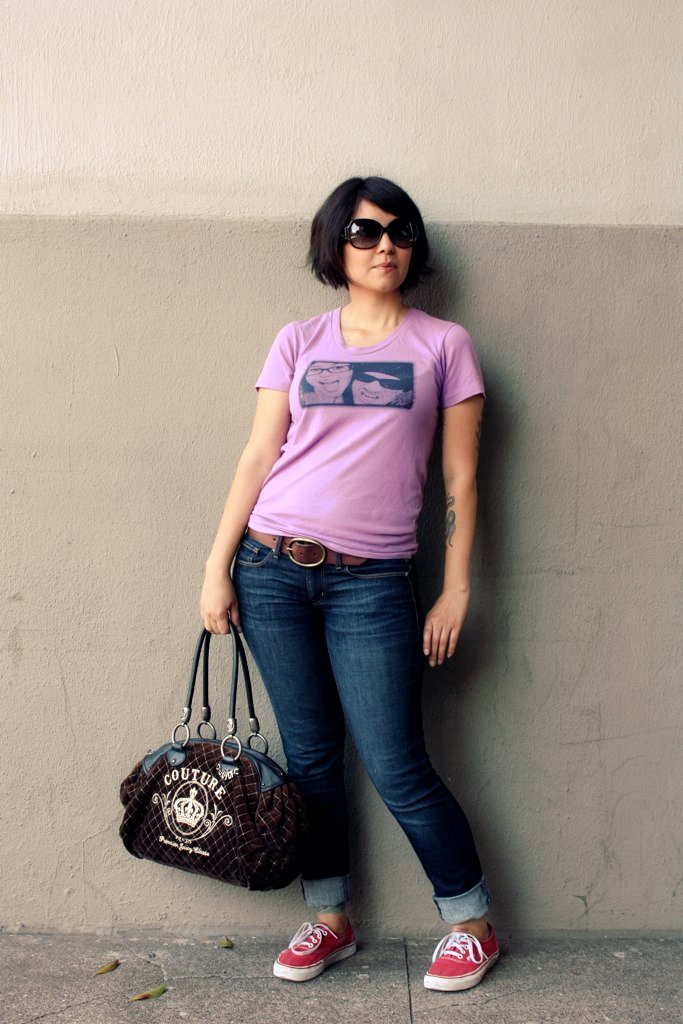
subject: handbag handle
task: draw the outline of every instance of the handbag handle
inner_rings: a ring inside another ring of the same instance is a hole
[[[242,744],[236,734],[237,726],[236,710],[239,664],[242,664],[251,732],[247,740],[247,746],[251,749],[253,737],[259,736],[266,746],[262,753],[267,755],[268,741],[259,730],[259,723],[255,712],[250,675],[243,644],[235,626],[228,620],[232,643],[232,673],[229,715],[227,722],[227,732],[221,744],[221,754],[227,757],[224,746],[228,740],[233,739],[238,743],[238,750],[233,759],[238,759],[242,750]],[[209,647],[212,634],[203,627],[196,644],[186,699],[180,722],[174,728],[172,734],[172,743],[176,744],[175,734],[179,727],[185,728],[187,735],[180,745],[184,748],[190,740],[189,720],[192,712],[192,704],[199,661],[203,650],[203,694],[202,721],[198,724],[197,734],[201,739],[201,727],[205,722],[212,727],[214,740],[217,732],[211,721],[211,709],[209,703]]]

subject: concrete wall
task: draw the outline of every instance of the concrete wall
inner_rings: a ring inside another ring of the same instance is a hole
[[[681,215],[676,159],[680,120],[680,84],[677,72],[680,8],[674,0],[461,0],[353,0],[329,5],[310,0],[116,0],[23,0],[0,9],[3,101],[1,194],[6,212],[56,214],[195,215],[240,218],[309,217],[333,185],[352,174],[382,173],[404,184],[430,221],[669,224]]]
[[[170,928],[192,932],[290,930],[304,918],[298,881],[280,893],[252,893],[130,858],[119,840],[118,782],[147,748],[166,741],[179,716],[200,621],[198,604],[205,561],[255,406],[254,381],[279,326],[346,302],[346,293],[323,290],[303,267],[310,217],[331,187],[351,173],[384,173],[409,189],[424,212],[440,275],[409,302],[465,324],[473,335],[487,384],[472,599],[455,658],[425,675],[424,713],[431,758],[470,817],[494,901],[490,918],[502,929],[681,929],[682,837],[679,787],[683,764],[680,676],[680,388],[675,373],[680,305],[676,258],[680,242],[673,174],[673,4],[441,3],[318,8],[309,3],[195,6],[169,2],[160,22],[157,5],[32,2],[2,15],[12,58],[2,67],[12,115],[4,123],[0,244],[2,360],[2,556],[6,609],[0,643],[3,689],[3,755],[1,928],[52,931]],[[376,794],[349,739],[347,767],[353,850],[354,922],[378,934],[438,933],[430,885],[404,835]],[[437,439],[420,527],[419,582],[426,607],[439,593],[442,496]],[[255,670],[257,711],[275,758],[283,755],[267,700]],[[220,722],[226,715],[226,693],[212,701]],[[361,65],[368,41],[376,57]]]

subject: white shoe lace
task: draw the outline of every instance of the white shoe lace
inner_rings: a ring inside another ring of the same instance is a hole
[[[466,956],[475,963],[480,964],[484,961],[485,955],[478,939],[470,933],[464,932],[451,932],[442,938],[437,945],[432,958],[432,963],[442,955],[453,956],[460,960]]]
[[[314,925],[310,922],[304,922],[290,941],[289,946],[296,954],[303,955],[318,947],[322,941],[326,930],[326,926],[318,924]]]

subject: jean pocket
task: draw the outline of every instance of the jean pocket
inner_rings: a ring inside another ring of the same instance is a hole
[[[250,537],[244,537],[241,542],[236,554],[236,563],[243,566],[257,567],[266,564],[273,554],[273,549],[266,545]]]
[[[364,562],[357,565],[348,565],[342,567],[345,574],[353,577],[364,578],[403,577],[408,576],[411,568],[411,558],[391,558],[387,559],[375,558],[369,558]]]

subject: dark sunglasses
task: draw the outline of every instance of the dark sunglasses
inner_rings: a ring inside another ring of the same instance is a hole
[[[406,390],[410,385],[407,380],[393,380],[385,378],[381,379],[370,373],[357,372],[354,376],[354,382],[357,381],[373,383],[378,383],[384,388],[392,390]]]
[[[341,233],[341,237],[356,248],[363,249],[371,248],[378,244],[386,230],[391,240],[399,248],[407,248],[413,245],[418,236],[418,229],[409,221],[399,216],[385,226],[373,219],[359,218],[352,220]]]

